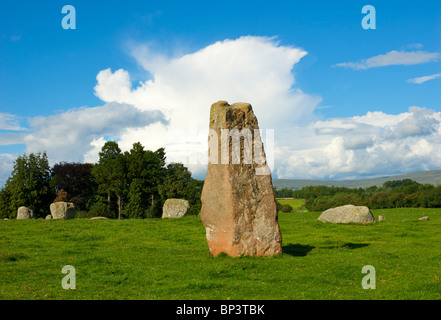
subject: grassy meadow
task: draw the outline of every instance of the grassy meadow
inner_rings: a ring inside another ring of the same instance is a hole
[[[276,199],[278,200],[276,201],[283,205],[286,204],[290,205],[292,207],[293,211],[302,210],[307,210],[305,205],[305,201],[303,199],[285,198]]]
[[[279,219],[283,240],[284,255],[262,258],[243,257],[233,258],[223,255],[214,258],[210,255],[206,244],[204,227],[198,217],[192,216],[176,219],[126,220],[94,220],[84,219],[62,220],[16,220],[0,221],[0,299],[233,299],[402,299],[441,299],[441,209],[390,209],[372,211],[377,219],[379,214],[386,217],[386,221],[370,225],[346,225],[324,224],[317,221],[318,212],[280,213]],[[64,265],[73,265],[76,271],[76,290],[64,290],[61,285],[64,275],[61,271]],[[364,265],[373,265],[376,271],[376,289],[362,289],[361,282],[365,275],[361,271]],[[417,218],[428,215],[430,221],[419,221]]]

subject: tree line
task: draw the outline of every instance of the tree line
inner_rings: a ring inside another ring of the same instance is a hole
[[[366,188],[353,188],[329,186],[306,186],[298,190],[294,190],[287,188],[275,190],[276,197],[286,197],[289,195],[294,198],[305,199],[308,210],[313,211],[323,211],[327,209],[348,204],[360,206],[366,206],[372,209],[379,209],[409,207],[441,208],[441,185],[437,186],[430,184],[422,184],[410,179],[386,181],[381,187],[373,186]]]
[[[20,156],[15,160],[12,172],[5,185],[0,191],[0,218],[15,218],[19,207],[26,206],[33,210],[36,217],[43,217],[49,213],[50,204],[55,201],[66,201],[73,202],[80,216],[104,216],[110,218],[152,218],[161,217],[163,204],[167,198],[179,198],[188,200],[190,204],[190,214],[196,214],[200,213],[201,203],[200,198],[204,181],[192,178],[191,173],[182,163],[171,163],[166,166],[166,155],[163,147],[155,151],[145,150],[141,143],[134,143],[130,151],[122,152],[116,141],[109,141],[104,145],[99,153],[99,161],[95,164],[86,163],[64,162],[57,163],[50,167],[46,153],[38,153]]]

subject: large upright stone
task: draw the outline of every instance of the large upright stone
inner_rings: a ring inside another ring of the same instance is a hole
[[[277,208],[274,196],[270,171],[267,165],[260,136],[258,122],[249,103],[238,103],[230,105],[224,101],[219,101],[211,106],[210,114],[209,155],[208,169],[204,183],[201,199],[202,203],[201,214],[201,219],[206,229],[206,237],[209,249],[212,255],[217,256],[221,251],[231,256],[247,255],[252,256],[269,256],[282,253],[281,243],[282,239],[278,223]]]
[[[50,211],[53,219],[71,219],[75,218],[75,208],[73,203],[71,202],[66,202],[60,201],[58,202],[52,203],[50,206]]]
[[[25,219],[32,219],[34,218],[34,214],[32,210],[24,206],[20,206],[17,211],[17,215],[16,219],[24,220]]]
[[[181,199],[167,199],[164,204],[163,207],[163,211],[162,218],[180,218],[184,216],[188,211],[190,207],[189,203],[187,200]]]

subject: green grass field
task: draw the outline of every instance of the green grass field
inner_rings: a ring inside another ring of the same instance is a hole
[[[179,219],[125,220],[92,220],[84,219],[64,220],[0,221],[0,299],[371,299],[441,299],[441,209],[390,209],[373,211],[375,218],[382,214],[388,220],[372,225],[346,225],[324,224],[316,220],[320,213],[280,213],[279,219],[283,240],[284,255],[262,258],[243,257],[233,258],[222,255],[215,258],[209,254],[205,239],[204,227],[198,217],[186,217]],[[64,290],[60,284],[65,275],[61,271],[64,265],[73,265],[76,271],[76,290]],[[361,282],[365,275],[361,271],[364,265],[373,265],[376,271],[376,289],[362,289]],[[430,221],[419,221],[418,217],[429,215]]]
[[[293,211],[302,210],[306,210],[306,208],[305,203],[303,199],[297,199],[291,198],[293,199],[277,199],[277,203],[278,202],[283,205],[283,204],[287,204],[291,206],[293,209]]]

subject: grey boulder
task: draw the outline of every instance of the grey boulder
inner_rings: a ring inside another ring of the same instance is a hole
[[[18,208],[17,215],[17,219],[22,220],[28,219],[32,219],[34,218],[34,214],[32,210],[24,206],[22,206]]]
[[[71,219],[75,218],[75,208],[73,203],[71,202],[65,202],[59,201],[61,202],[52,203],[50,206],[50,211],[53,219]]]
[[[162,218],[180,218],[184,216],[188,211],[190,207],[189,203],[187,200],[181,199],[167,199],[164,204],[163,207],[163,211]]]
[[[318,219],[318,220],[322,222],[337,223],[346,224],[350,223],[363,224],[371,224],[376,222],[375,218],[371,212],[368,207],[363,206],[346,205],[338,207],[329,209],[323,212]]]

